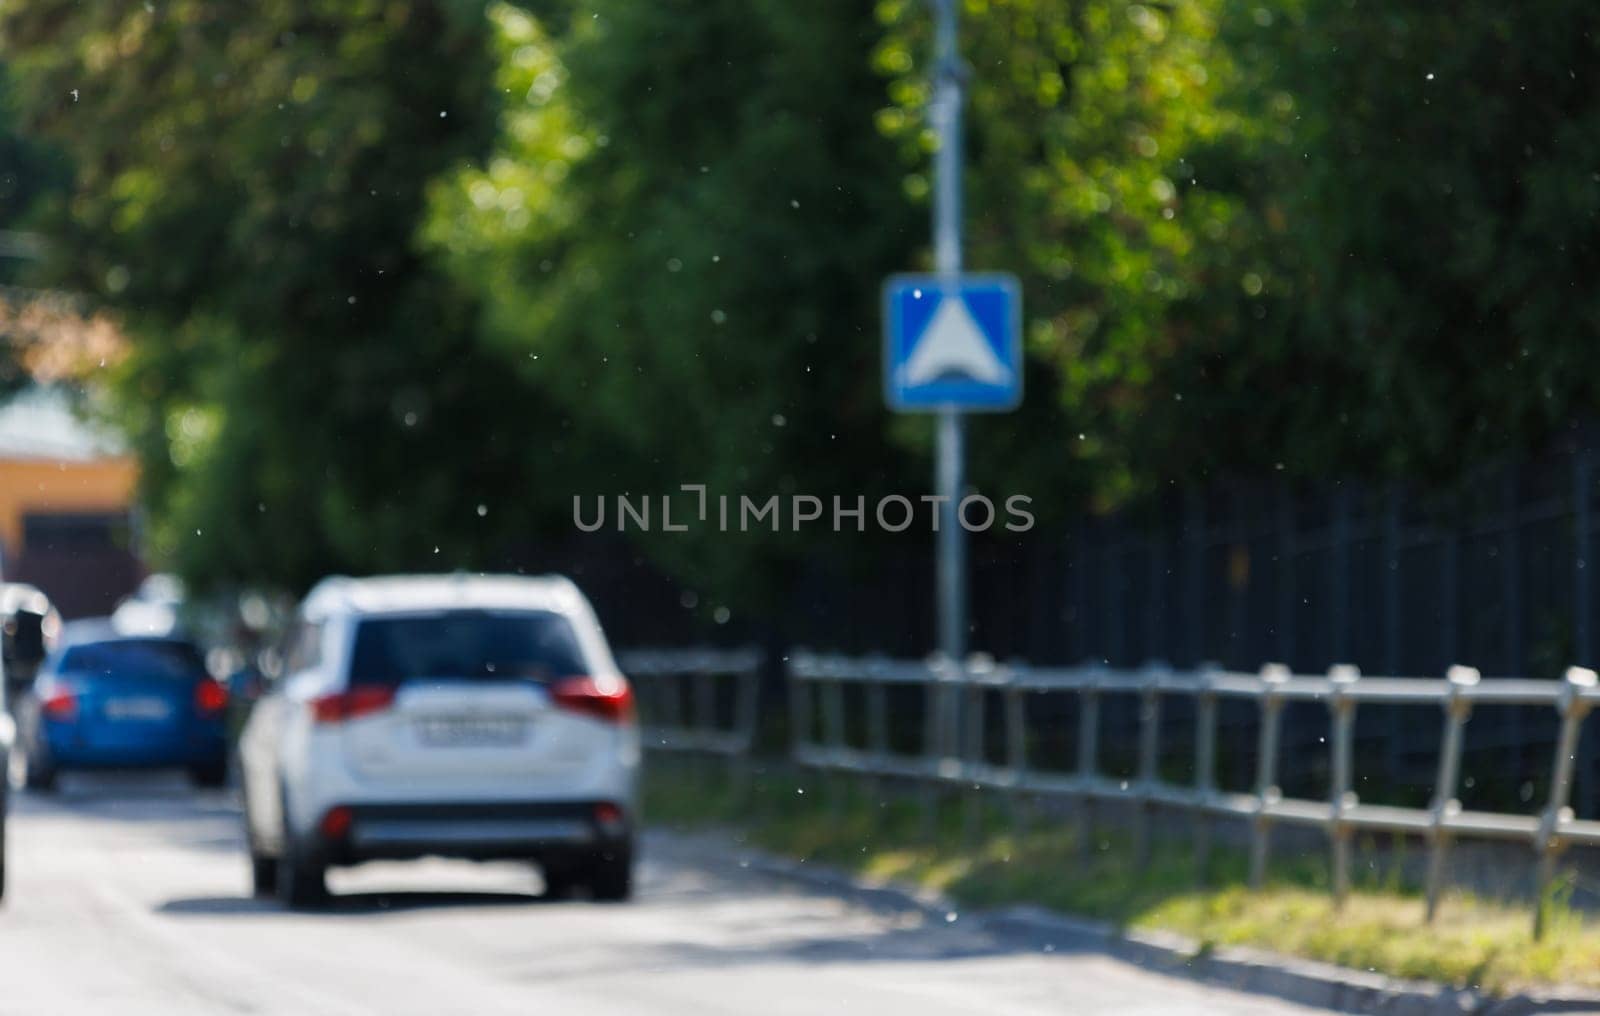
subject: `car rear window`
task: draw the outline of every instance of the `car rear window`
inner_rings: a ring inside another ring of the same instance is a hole
[[[139,639],[88,643],[68,648],[65,652],[59,670],[64,673],[88,674],[113,678],[167,678],[175,680],[192,680],[205,674],[204,662],[197,647],[187,642],[168,640]]]
[[[434,614],[362,620],[358,625],[352,655],[350,684],[392,686],[415,679],[522,680],[547,681],[558,677],[588,672],[572,626],[563,616],[547,612],[504,613],[471,611],[453,611]]]

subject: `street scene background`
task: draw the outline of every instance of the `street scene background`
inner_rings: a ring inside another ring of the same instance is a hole
[[[1219,833],[1217,870],[1185,854],[1190,827],[1122,815],[1080,784],[1024,802],[1067,841],[1034,842],[996,813],[958,819],[954,778],[921,814],[925,775],[848,769],[805,750],[870,745],[873,692],[853,686],[831,728],[827,677],[795,670],[805,652],[841,654],[850,679],[875,680],[867,658],[922,662],[936,647],[934,537],[925,528],[793,526],[580,529],[574,505],[684,494],[878,501],[935,489],[934,421],[885,407],[880,288],[896,272],[932,270],[934,18],[919,0],[527,0],[88,4],[35,0],[0,8],[0,572],[49,604],[44,628],[146,601],[171,605],[202,633],[219,678],[268,668],[296,600],[323,576],[421,572],[561,572],[582,587],[618,649],[749,649],[754,706],[744,718],[736,690],[641,692],[644,729],[723,726],[747,735],[697,809],[674,777],[648,791],[671,831],[734,823],[777,854],[812,856],[993,904],[1027,903],[1475,989],[1600,983],[1593,918],[1600,874],[1577,833],[1600,821],[1600,729],[1581,690],[1600,632],[1594,545],[1600,361],[1600,12],[1580,0],[1498,3],[960,0],[966,266],[1020,279],[1026,394],[1016,411],[968,419],[966,489],[1029,499],[1033,528],[968,534],[968,681],[1004,666],[1161,673],[1186,686],[1154,715],[1133,682],[1099,698],[1087,670],[1040,679],[1020,722],[899,687],[891,688],[883,739],[928,763],[1002,764],[1013,733],[1034,765],[1122,783],[1202,782],[1202,673],[1256,674],[1269,663],[1318,680],[1335,667],[1438,682],[1439,696],[1356,710],[1340,741],[1321,685],[1268,721],[1270,694],[1220,706],[1211,760],[1224,790],[1332,803],[1335,834],[1282,839],[1274,862],[1294,898],[1250,897],[1249,823]],[[1357,838],[1356,880],[1374,910],[1351,942],[1281,931],[1332,919],[1343,876],[1329,869],[1344,790],[1373,805],[1434,811],[1434,823]],[[1456,852],[1463,909],[1437,923],[1423,858],[1460,810],[1524,819],[1491,846]],[[1476,709],[1460,733],[1459,783],[1441,785],[1451,666],[1541,687]],[[1154,853],[1133,869],[1051,896],[1038,873],[1091,845],[1132,858],[1149,831]],[[58,838],[109,820],[96,790],[75,818],[25,800],[20,813]],[[210,820],[157,802],[161,822],[182,832]],[[672,862],[645,881],[670,893],[686,875]],[[1014,851],[1031,876],[984,875]],[[819,696],[797,713],[796,684]]]

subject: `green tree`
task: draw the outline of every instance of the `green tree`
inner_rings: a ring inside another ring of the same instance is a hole
[[[924,488],[922,472],[891,449],[880,387],[876,302],[882,276],[906,265],[927,227],[899,191],[895,151],[873,128],[883,88],[868,59],[879,34],[870,11],[854,0],[794,4],[778,0],[680,0],[658,3],[596,0],[569,17],[501,4],[492,9],[501,47],[502,130],[495,153],[438,188],[428,234],[461,279],[479,290],[493,342],[514,354],[525,380],[569,422],[572,442],[592,452],[577,456],[562,495],[661,494],[704,482],[712,497],[801,493],[830,497]],[[701,526],[689,534],[658,534],[645,543],[656,558],[696,587],[743,604],[782,588],[800,560],[862,554],[864,541],[802,533],[724,534]]]
[[[979,440],[1022,471],[1108,507],[1174,482],[1200,482],[1219,473],[1420,477],[1447,484],[1493,456],[1527,453],[1596,404],[1597,238],[1600,89],[1595,81],[1600,12],[1576,0],[1553,0],[1526,11],[1478,1],[1446,9],[1408,2],[1378,10],[1334,0],[1267,5],[1119,0],[965,0],[963,30],[972,87],[970,263],[1018,271],[1025,281],[1033,387],[1021,426],[980,428]],[[875,60],[894,81],[879,125],[903,144],[908,193],[925,195],[928,18],[913,0],[886,0],[878,6],[889,30]]]
[[[1164,5],[1118,0],[966,0],[961,29],[970,90],[969,265],[1016,271],[1024,282],[1030,392],[1019,422],[977,429],[978,457],[1011,464],[1009,483],[1047,489],[1059,515],[1088,503],[1110,508],[1176,479],[1196,479],[1260,446],[1216,431],[1243,422],[1228,416],[1250,397],[1219,352],[1235,334],[1256,331],[1243,303],[1256,277],[1262,220],[1247,198],[1256,124],[1225,103],[1239,76],[1221,34],[1223,4],[1207,0]],[[905,191],[919,199],[928,192],[927,155],[935,144],[925,119],[931,28],[922,3],[887,0],[878,6],[887,30],[874,61],[892,81],[878,124],[902,145]]]
[[[1294,341],[1324,368],[1297,388],[1307,414],[1285,438],[1283,454],[1297,466],[1453,480],[1488,459],[1535,450],[1571,420],[1596,410],[1600,369],[1600,293],[1593,284],[1600,256],[1600,10],[1579,0],[1551,0],[1515,7],[1474,0],[1445,7],[1406,2],[1375,10],[1331,0],[1298,0],[1293,4],[1234,8],[1224,35],[1251,77],[1233,100],[1242,113],[1266,125],[1259,188],[1281,226],[1282,239],[1264,285],[1292,303]]]
[[[504,504],[526,481],[519,389],[475,342],[476,307],[417,252],[413,236],[429,177],[483,149],[489,138],[491,73],[482,4],[457,0],[334,3],[275,0],[243,9],[222,3],[84,5],[43,0],[10,8],[0,22],[24,129],[62,147],[75,169],[72,192],[50,225],[54,255],[47,278],[120,310],[137,342],[117,381],[124,417],[141,458],[157,556],[198,581],[237,578],[299,586],[331,568],[391,567],[481,560],[514,523],[500,516],[479,517],[477,504]]]
[[[271,0],[242,15],[215,2],[130,7],[39,0],[0,19],[22,130],[66,153],[75,176],[54,213],[48,280],[119,308],[139,341],[117,387],[144,465],[159,547],[194,578],[245,576],[297,585],[327,569],[491,562],[508,544],[570,533],[572,495],[662,495],[701,482],[715,495],[916,493],[926,486],[927,421],[889,417],[880,397],[877,291],[881,278],[926,256],[928,15],[916,1],[600,0],[510,3]],[[1330,0],[1251,6],[1212,0],[963,0],[963,46],[970,69],[968,264],[1023,276],[1031,391],[1020,415],[974,423],[973,477],[986,491],[1034,493],[1043,520],[1115,505],[1222,473],[1458,475],[1475,461],[1534,446],[1595,402],[1595,221],[1600,205],[1596,14],[1576,0],[1548,0],[1532,18],[1477,0],[1443,11],[1410,2],[1375,12]],[[714,600],[770,604],[799,565],[875,564],[886,539],[698,530],[643,539],[646,552]]]
[[[0,286],[13,287],[25,281],[32,262],[38,255],[35,236],[27,231],[44,206],[64,190],[70,175],[58,153],[17,130],[10,70],[0,62]],[[28,382],[21,356],[27,337],[12,333],[6,323],[14,316],[0,308],[0,397]],[[0,303],[9,306],[12,311],[35,294],[10,289],[0,293]]]

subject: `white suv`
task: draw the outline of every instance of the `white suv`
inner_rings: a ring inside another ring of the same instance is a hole
[[[524,858],[539,863],[551,894],[585,886],[596,899],[619,900],[630,896],[639,744],[631,690],[617,668],[587,599],[565,578],[459,575],[325,579],[307,596],[285,641],[280,675],[251,713],[239,741],[245,823],[255,891],[299,908],[324,899],[326,868],[374,859],[443,856],[482,859]]]

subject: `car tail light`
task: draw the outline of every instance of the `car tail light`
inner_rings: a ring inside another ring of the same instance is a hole
[[[198,712],[204,716],[214,716],[221,713],[227,707],[229,695],[226,689],[214,679],[206,678],[195,686],[195,704]]]
[[[380,686],[354,687],[346,691],[322,696],[314,699],[310,703],[314,721],[320,723],[338,723],[388,709],[393,704],[396,689]]]
[[[339,840],[344,838],[348,832],[352,823],[353,817],[350,807],[340,805],[329,809],[323,816],[319,824],[319,830],[324,839],[331,840]]]
[[[69,722],[77,719],[78,709],[78,693],[76,689],[68,686],[58,685],[42,702],[41,711],[47,718],[57,721]]]
[[[622,831],[624,824],[624,814],[621,806],[613,802],[600,802],[595,805],[593,811],[594,819],[604,832],[610,835],[614,835]]]
[[[634,716],[634,698],[628,682],[618,677],[596,678],[588,676],[577,676],[563,679],[550,688],[551,699],[557,707],[591,716],[610,723],[630,723]]]

